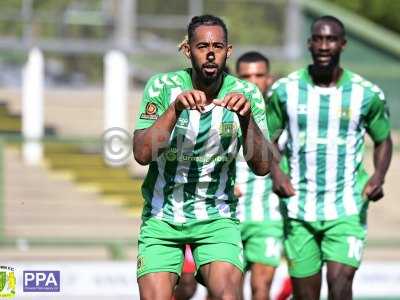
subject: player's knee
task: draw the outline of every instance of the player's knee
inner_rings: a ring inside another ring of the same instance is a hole
[[[140,291],[140,299],[143,300],[148,300],[157,299],[158,297],[154,291]]]
[[[273,281],[268,278],[258,278],[254,280],[251,280],[251,286],[252,294],[254,299],[269,299],[269,293],[272,282]]]
[[[240,299],[241,291],[240,284],[234,284],[233,281],[229,281],[231,282],[225,284],[218,287],[214,287],[213,290],[209,290],[212,297],[212,299],[225,300],[238,300]]]
[[[328,285],[332,287],[345,285],[350,283],[351,284],[353,280],[355,272],[355,270],[348,268],[344,268],[333,272],[328,272],[327,277]]]
[[[345,270],[341,272],[339,272],[328,274],[327,282],[328,281],[329,294],[330,294],[332,299],[340,299],[350,293],[351,293],[353,279],[354,277],[354,272],[353,272]]]
[[[222,291],[218,294],[217,295],[213,294],[213,298],[211,299],[226,300],[239,300],[240,298],[240,293],[233,291],[223,290],[225,291]]]

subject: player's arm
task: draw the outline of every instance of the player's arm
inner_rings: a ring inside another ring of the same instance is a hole
[[[269,96],[268,100],[267,109],[267,115],[268,127],[270,128],[272,139],[277,146],[279,138],[285,127],[285,122],[286,118],[284,112],[281,101],[279,99],[279,95],[277,91],[272,91]],[[282,171],[280,167],[280,156],[274,155],[271,164],[271,176],[273,183],[273,191],[280,197],[289,197],[294,195],[295,191],[291,183],[289,176]]]
[[[202,91],[194,90],[183,92],[177,96],[176,100],[167,107],[148,127],[144,128],[137,128],[134,133],[133,142],[133,153],[136,161],[142,165],[147,165],[165,150],[168,144],[172,132],[179,116],[184,109],[196,109],[200,111],[204,109],[204,105],[206,101],[205,95]],[[153,98],[151,103],[163,107],[161,99]],[[148,99],[143,101],[149,103]]]
[[[267,141],[259,127],[255,121],[252,114],[250,101],[241,93],[232,92],[234,93],[227,94],[222,100],[218,99],[214,99],[214,104],[224,107],[236,113],[240,122],[243,144],[243,153],[249,167],[257,175],[262,176],[267,174],[270,170],[270,147]]]
[[[374,142],[373,160],[374,164],[374,172],[365,187],[363,193],[366,198],[373,201],[377,201],[383,197],[383,186],[386,174],[388,170],[391,161],[393,144],[390,134],[390,127],[389,116],[385,101],[381,92],[380,97],[377,94],[371,101],[369,110],[366,116],[366,130]]]

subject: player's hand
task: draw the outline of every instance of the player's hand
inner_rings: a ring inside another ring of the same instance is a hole
[[[273,187],[273,192],[279,196],[280,197],[285,197],[283,198],[294,196],[295,194],[295,190],[292,185],[289,177],[279,169],[275,169],[271,174],[272,175]]]
[[[239,185],[235,185],[234,188],[234,196],[238,198],[240,198],[243,194],[243,193],[240,188]]]
[[[180,112],[184,110],[184,109],[193,110],[198,110],[199,112],[203,112],[206,104],[206,96],[204,92],[199,90],[192,90],[188,91],[185,91],[178,95],[175,100],[174,102],[174,106],[176,110]]]
[[[219,99],[214,99],[213,102],[216,105],[224,107],[231,111],[232,111],[238,114],[239,116],[246,117],[250,116],[251,108],[250,102],[249,102],[243,94],[234,92],[226,95],[223,100]]]
[[[379,175],[375,174],[369,179],[364,189],[363,194],[364,199],[367,199],[373,201],[377,201],[382,198],[384,197],[383,186],[384,180]]]

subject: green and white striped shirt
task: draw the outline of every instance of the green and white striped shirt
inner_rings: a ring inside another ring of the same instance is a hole
[[[240,222],[261,222],[278,221],[282,220],[279,198],[276,194],[272,192],[272,180],[269,174],[265,176],[258,176],[254,174],[247,164],[243,157],[243,153],[241,148],[236,163],[236,183],[242,195],[239,197],[236,215]],[[287,132],[284,130],[279,139],[279,148],[282,150],[287,141]],[[287,173],[287,165],[286,158],[282,155],[281,166]]]
[[[376,143],[384,140],[390,135],[390,125],[383,92],[375,85],[354,73],[344,69],[341,79],[335,87],[324,88],[314,85],[307,69],[302,69],[276,82],[270,90],[267,110],[268,122],[271,134],[286,127],[289,133],[287,151],[291,181],[296,191],[296,195],[285,200],[288,217],[307,221],[326,220],[332,220],[345,216],[358,214],[364,203],[362,192],[368,177],[362,165],[362,160],[364,149],[364,136],[367,131]]]
[[[237,202],[233,194],[233,186],[235,178],[235,159],[241,145],[241,135],[239,122],[236,113],[210,103],[202,114],[196,110],[184,110],[179,117],[171,135],[167,149],[150,163],[149,170],[142,187],[142,192],[145,202],[142,217],[144,219],[154,217],[173,223],[183,223],[195,220],[201,220],[223,218],[235,218],[235,214]],[[136,123],[136,129],[142,129],[150,127],[160,115],[164,113],[170,105],[182,91],[193,89],[191,78],[191,68],[180,71],[156,75],[149,80],[145,88],[141,106]],[[217,98],[222,100],[229,92],[242,92],[251,103],[252,114],[260,129],[266,131],[267,127],[264,99],[255,85],[224,73],[223,83]]]
[[[238,203],[236,215],[241,222],[254,222],[277,221],[282,220],[279,208],[279,197],[272,192],[272,182],[269,175],[263,176],[258,176],[253,173],[244,160],[241,159],[236,162],[236,170],[237,174],[236,179],[236,183],[241,191],[242,195],[238,200]]]

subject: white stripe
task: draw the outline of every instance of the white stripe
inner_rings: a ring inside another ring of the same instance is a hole
[[[209,137],[205,146],[208,155],[213,155],[217,154],[220,150],[221,144],[219,129],[222,123],[223,115],[223,107],[216,106],[212,111],[212,117],[211,126],[210,130]],[[204,165],[200,173],[200,177],[202,182],[210,182],[212,179],[211,174],[215,167],[216,161],[212,161],[206,165]]]
[[[350,121],[348,130],[347,135],[346,150],[345,167],[344,177],[345,183],[343,197],[345,211],[347,215],[352,215],[358,212],[356,203],[356,199],[354,199],[354,193],[353,189],[355,181],[355,163],[357,152],[356,154],[357,132],[357,128],[360,121],[361,107],[363,98],[363,94],[364,90],[359,84],[353,84],[352,88],[350,104]]]
[[[216,200],[215,199],[216,208],[218,209],[220,216],[225,217],[231,217],[230,207],[229,206],[225,201],[229,199],[228,198],[224,191],[225,190],[228,177],[227,173],[229,168],[229,163],[231,162],[226,162],[222,168],[221,171],[221,175],[220,182],[218,188],[218,189],[215,194]]]
[[[177,223],[182,223],[186,220],[183,209],[184,203],[184,184],[187,183],[187,177],[190,166],[190,161],[178,161],[176,172],[174,179],[175,185],[173,191],[172,203],[174,215],[174,221]],[[181,149],[181,153],[191,155],[195,146],[200,124],[200,113],[196,110],[189,110],[189,121],[185,137],[182,143],[182,147],[176,147]],[[179,158],[179,152],[178,155]]]
[[[291,81],[287,83],[287,98],[286,109],[289,119],[289,142],[292,148],[292,155],[289,162],[291,169],[291,182],[295,190],[297,191],[295,195],[289,199],[287,207],[288,209],[288,216],[292,218],[296,218],[299,210],[299,194],[298,192],[300,176],[299,167],[299,154],[298,152],[300,147],[299,140],[299,132],[297,111],[299,96],[298,81]]]
[[[208,218],[207,209],[205,201],[207,197],[205,196],[207,195],[208,183],[204,183],[200,184],[199,182],[196,187],[196,192],[195,192],[197,196],[195,200],[194,201],[194,212],[197,220],[204,220]]]
[[[241,148],[236,159],[236,180],[235,185],[237,185],[243,195],[246,195],[248,186],[246,183],[247,182],[250,175],[246,170],[247,167],[248,169],[247,163],[244,161],[242,148]],[[241,222],[245,221],[245,197],[244,196],[240,197],[239,197],[237,206],[236,215],[236,216],[240,221]]]
[[[230,207],[225,201],[229,199],[225,192],[226,185],[228,178],[228,172],[230,164],[234,158],[232,160],[226,161],[221,169],[220,182],[217,190],[215,194],[216,199],[215,203],[220,215],[223,217],[231,217]],[[238,142],[237,135],[232,135],[232,141],[227,150],[227,153],[233,154],[233,158],[237,156],[238,148]],[[239,125],[239,121],[236,114],[234,116],[234,122]]]
[[[166,182],[164,175],[166,161],[164,156],[160,155],[157,159],[157,164],[159,172],[155,183],[153,195],[151,202],[152,209],[151,210],[151,215],[152,215],[159,219],[163,218],[164,193],[163,193]],[[182,90],[179,86],[175,88],[171,89],[171,92],[169,102],[171,103],[175,100],[176,96],[180,94]],[[162,86],[161,82],[158,78],[155,82],[157,87]],[[170,143],[174,134],[174,129],[170,136]]]
[[[269,196],[268,203],[269,201],[269,213],[270,219],[274,221],[277,220],[281,220],[282,218],[279,207],[280,200],[278,196],[274,193],[271,192]]]
[[[175,101],[177,96],[181,93],[182,93],[182,91],[181,87],[175,87],[171,89],[170,100],[170,104],[174,101]]]
[[[199,200],[194,202],[194,210],[197,220],[203,220],[208,218],[207,207],[205,201],[209,196],[207,192],[211,178],[211,174],[214,170],[215,166],[215,161],[210,161],[207,165],[203,165],[199,177],[200,177],[199,181],[203,184],[197,184],[196,189],[196,193],[201,200]],[[218,153],[220,142],[220,138],[218,129],[221,123],[222,123],[223,109],[222,107],[214,107],[212,111],[211,120],[211,125],[208,139],[205,145],[206,153],[208,155],[214,155]]]
[[[341,118],[340,118],[342,98],[342,89],[339,89],[334,93],[330,95],[329,104],[329,116],[327,133],[327,137],[330,141],[330,143],[327,143],[326,157],[325,190],[326,190],[324,202],[324,212],[325,220],[332,220],[337,218],[336,201],[336,189],[337,183],[336,179],[337,175],[338,142],[340,123]]]
[[[166,182],[164,176],[165,164],[165,160],[164,156],[161,155],[157,162],[159,173],[155,183],[153,195],[151,202],[152,209],[151,210],[151,215],[154,216],[159,219],[162,219],[163,215],[163,209],[162,211],[164,201],[164,197],[163,190],[165,186]]]
[[[252,220],[257,221],[263,221],[264,219],[264,210],[263,203],[265,195],[263,192],[264,192],[265,188],[264,189],[265,183],[265,176],[261,177],[262,176],[254,176],[253,195],[252,199],[251,200],[251,210]]]
[[[172,204],[172,210],[174,217],[174,222],[179,223],[183,223],[187,220],[184,214],[184,197],[183,199],[184,191],[184,186],[185,185],[181,184],[179,186],[175,186],[173,190],[173,195],[171,200]]]
[[[304,220],[309,221],[313,221],[317,220],[316,208],[317,200],[317,166],[316,168],[317,160],[317,146],[320,105],[320,96],[309,84],[308,87],[307,112],[307,121],[306,151],[305,155],[306,161],[306,171],[305,175],[307,182],[307,191],[304,209],[305,211]]]

